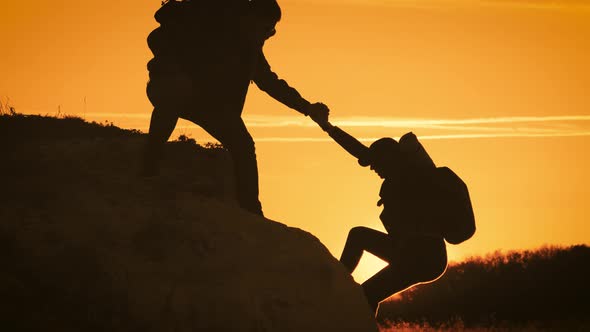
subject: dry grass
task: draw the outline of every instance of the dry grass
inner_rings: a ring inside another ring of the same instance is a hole
[[[11,105],[10,101],[11,100],[7,98],[5,101],[0,100],[0,115],[16,115],[16,111],[14,107]]]
[[[590,326],[588,323],[584,323],[576,321],[553,322],[550,324],[538,322],[531,322],[524,324],[516,324],[508,322],[494,324],[494,326],[484,326],[468,327],[459,319],[454,321],[436,326],[431,325],[425,322],[421,323],[405,322],[391,322],[380,326],[380,332],[537,332],[554,331],[558,332],[565,331],[590,331]]]

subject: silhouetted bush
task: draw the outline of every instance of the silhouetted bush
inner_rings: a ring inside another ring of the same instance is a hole
[[[435,282],[418,286],[401,294],[401,299],[383,303],[380,308],[379,316],[380,322],[399,321],[427,322],[431,324],[439,324],[459,319],[468,326],[496,326],[505,322],[513,324],[523,324],[534,322],[550,327],[561,322],[588,322],[590,287],[588,283],[590,279],[590,247],[583,245],[578,245],[567,248],[546,247],[531,251],[511,252],[504,254],[498,252],[483,258],[478,257],[450,266],[444,276]]]

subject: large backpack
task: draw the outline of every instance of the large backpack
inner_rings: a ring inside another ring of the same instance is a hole
[[[411,185],[414,192],[410,189],[408,200],[401,204],[405,218],[411,218],[415,228],[425,231],[429,230],[442,235],[449,244],[459,244],[471,238],[476,230],[474,214],[467,186],[457,174],[447,167],[436,167],[429,155],[413,133],[408,133],[399,140],[401,151],[408,160],[412,168],[419,169],[423,175],[417,177],[417,183]]]
[[[434,206],[438,207],[439,215],[444,224],[443,235],[447,242],[453,244],[459,244],[469,239],[474,235],[476,228],[474,215],[468,189],[466,185],[457,174],[447,167],[438,167],[436,170],[436,177],[435,190],[437,201]]]
[[[148,65],[149,73],[163,73],[177,71],[194,71],[195,64],[204,63],[227,52],[227,46],[236,41],[230,38],[235,38],[239,31],[238,22],[240,13],[247,9],[248,0],[167,0],[162,2],[162,6],[157,10],[154,18],[161,25],[151,32],[147,39],[148,45],[154,56]]]

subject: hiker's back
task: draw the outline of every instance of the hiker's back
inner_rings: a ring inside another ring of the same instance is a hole
[[[202,71],[224,62],[228,54],[237,53],[240,15],[247,4],[247,0],[196,0],[186,1],[168,1],[155,13],[155,19],[161,25],[148,36],[148,45],[155,56],[148,67],[151,76],[155,74],[166,74],[172,71],[178,70],[195,75],[202,75]]]
[[[400,140],[400,147],[404,155],[406,162],[402,172],[396,177],[385,180],[380,193],[384,207],[381,219],[388,231],[393,232],[434,235],[443,236],[448,243],[459,244],[470,238],[475,232],[475,222],[468,190],[464,182],[451,170],[447,167],[436,167],[434,163],[414,134],[410,133],[403,136]]]

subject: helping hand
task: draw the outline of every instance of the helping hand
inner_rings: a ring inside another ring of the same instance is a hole
[[[328,117],[329,119],[329,114],[330,110],[325,104],[321,103],[315,103],[310,105],[307,109],[307,113],[312,119],[315,122],[325,131],[327,131],[333,127],[329,122]]]

